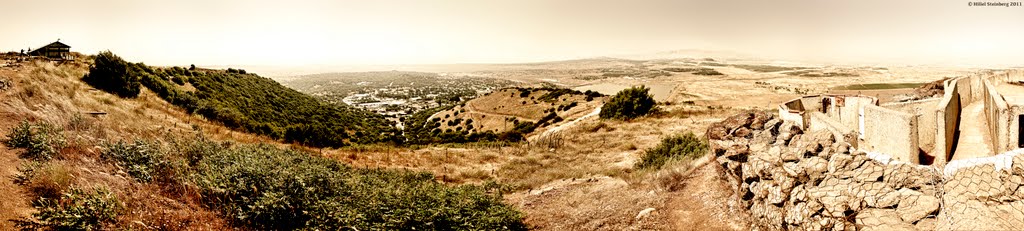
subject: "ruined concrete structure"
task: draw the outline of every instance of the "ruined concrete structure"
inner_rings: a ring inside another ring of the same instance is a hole
[[[828,131],[859,149],[887,154],[895,160],[916,164],[943,166],[953,160],[992,156],[1019,148],[1024,147],[1024,137],[1020,136],[1024,119],[1024,84],[1024,72],[1014,71],[989,72],[975,75],[950,79],[944,82],[945,93],[942,97],[905,102],[881,104],[874,97],[851,95],[822,95],[801,97],[779,105],[778,112],[781,119],[799,124],[807,131]]]
[[[1024,227],[1024,155],[1022,129],[1024,122],[1024,88],[1019,81],[1024,80],[1024,72],[1013,70],[989,72],[947,80],[943,83],[945,90],[943,97],[908,102],[881,104],[873,97],[844,95],[825,95],[801,97],[779,106],[778,116],[757,110],[733,116],[708,128],[707,134],[712,153],[730,180],[739,202],[754,219],[751,229],[760,230],[1012,230]]]

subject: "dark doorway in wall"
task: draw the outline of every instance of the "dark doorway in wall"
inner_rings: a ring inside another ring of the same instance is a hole
[[[924,165],[932,165],[934,162],[935,158],[936,157],[929,154],[924,150],[919,148],[918,159],[919,157],[919,163],[917,164]]]
[[[831,99],[827,97],[823,97],[822,100],[821,106],[822,104],[821,112],[825,114],[827,114],[828,113],[831,106]]]
[[[1018,115],[1018,134],[1017,132],[1018,138],[1018,147],[1020,148],[1024,148],[1024,115]]]

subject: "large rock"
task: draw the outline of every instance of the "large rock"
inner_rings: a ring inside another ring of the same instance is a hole
[[[782,161],[781,157],[782,153],[782,148],[778,146],[774,146],[770,148],[769,148],[768,152],[756,155],[756,158],[763,160],[771,164],[772,165],[781,165]]]
[[[753,195],[753,200],[762,200],[768,196],[769,192],[769,187],[774,183],[771,181],[756,181],[749,184],[750,191]]]
[[[749,148],[752,153],[758,153],[767,151],[770,146],[774,140],[776,138],[769,133],[771,132],[764,131],[760,132],[756,132],[750,142]]]
[[[799,163],[793,162],[787,162],[783,164],[783,169],[788,175],[789,176],[795,178],[801,178],[806,175],[806,173],[803,167]]]
[[[804,223],[802,227],[806,230],[831,230],[834,224],[838,222],[835,218],[817,216],[813,216],[808,222]]]
[[[1024,175],[1024,155],[1017,155],[1012,158],[1011,170],[1013,174],[1018,175]]]
[[[840,219],[839,219],[834,225],[832,230],[837,231],[856,231],[857,229],[856,224],[852,223],[852,222]]]
[[[749,126],[751,129],[760,130],[764,129],[765,124],[769,121],[773,119],[774,119],[774,114],[766,113],[768,112],[758,110],[753,112],[753,117]]]
[[[917,222],[914,226],[917,230],[936,230],[937,228],[937,224],[938,220],[935,218],[924,218]]]
[[[787,121],[780,125],[779,134],[775,143],[775,145],[788,145],[793,138],[798,135],[803,133],[803,131],[800,126],[801,126],[788,121]]]
[[[828,169],[828,161],[821,157],[810,157],[800,162],[800,164],[811,181],[815,181],[823,178]]]
[[[754,118],[754,114],[749,112],[745,113],[742,113],[734,115],[728,118],[720,123],[728,130],[734,130],[743,127],[748,127],[753,122]]]
[[[747,162],[749,157],[750,151],[748,145],[744,144],[735,144],[726,149],[726,151],[721,155],[720,159],[724,157],[726,161],[731,161],[736,162],[731,165],[729,169],[737,172],[740,162]],[[739,175],[739,172],[735,173]],[[722,163],[726,162],[720,161]]]
[[[782,161],[785,162],[795,162],[800,160],[803,158],[803,154],[801,150],[797,149],[785,148],[787,149],[784,149],[780,156]]]
[[[782,227],[783,223],[784,223],[785,211],[781,208],[773,205],[760,203],[753,203],[750,209],[751,214],[760,221],[762,225],[769,227]]]
[[[889,208],[897,206],[901,200],[905,196],[899,191],[888,191],[888,192],[869,198],[865,198],[866,203],[869,207],[882,208]],[[913,191],[905,188],[901,190],[908,190]]]
[[[713,125],[709,127],[706,133],[707,133],[709,139],[714,140],[725,140],[730,138],[727,129],[719,124],[713,124]]]
[[[790,204],[794,204],[808,201],[808,197],[805,185],[798,185],[791,190],[789,198],[789,202]]]
[[[880,206],[878,201],[883,199],[884,197],[888,196],[894,192],[894,190],[884,183],[880,182],[869,182],[867,183],[861,183],[857,189],[856,196],[864,199],[865,204],[867,207],[882,208],[889,207],[893,205],[885,206]]]
[[[767,197],[765,201],[771,204],[780,205],[787,200],[788,196],[784,191],[783,187],[779,186],[771,185],[772,186],[767,186],[768,193]]]
[[[741,168],[743,173],[743,181],[749,181],[755,179],[763,178],[770,175],[770,171],[768,170],[775,166],[768,161],[758,158],[752,158],[746,165]]]
[[[845,142],[837,142],[832,145],[832,149],[838,154],[849,154],[850,152],[850,144]]]
[[[896,211],[889,209],[866,209],[857,213],[856,218],[856,224],[860,226],[865,230],[917,230],[912,224],[904,221],[899,218]]]
[[[938,211],[940,203],[939,199],[933,196],[921,194],[919,195],[910,194],[901,199],[897,207],[896,212],[903,221],[910,222],[915,222],[925,217]]]
[[[811,216],[815,211],[808,207],[807,203],[802,202],[789,207],[786,211],[785,222],[792,224],[801,224],[806,223]]]
[[[741,127],[736,129],[732,132],[732,136],[738,138],[744,138],[749,139],[753,137],[753,131],[748,128],[744,127]]]
[[[783,123],[784,122],[780,119],[779,118],[775,118],[768,120],[763,126],[763,130],[767,133],[771,134],[774,136],[779,134],[779,128]]]
[[[837,185],[835,186],[815,187],[807,189],[808,197],[812,200],[816,200],[822,204],[825,215],[835,217],[841,217],[845,216],[846,211],[858,209],[861,207],[862,200],[853,197],[848,193],[850,189],[848,185]]]
[[[865,161],[859,168],[853,171],[853,178],[859,182],[876,182],[880,181],[883,175],[885,168],[880,164],[874,161]]]

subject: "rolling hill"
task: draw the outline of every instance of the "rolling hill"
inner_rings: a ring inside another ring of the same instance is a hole
[[[500,89],[460,104],[419,113],[405,121],[407,125],[406,137],[410,143],[429,143],[470,142],[484,140],[519,141],[535,131],[566,121],[570,121],[592,112],[603,104],[605,96],[595,92],[582,92],[568,89],[552,88],[517,88]]]

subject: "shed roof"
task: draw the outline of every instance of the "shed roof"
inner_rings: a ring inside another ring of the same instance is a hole
[[[46,48],[70,48],[70,46],[58,41],[55,42],[51,43],[42,47],[36,49],[30,52],[40,51],[39,50]]]

